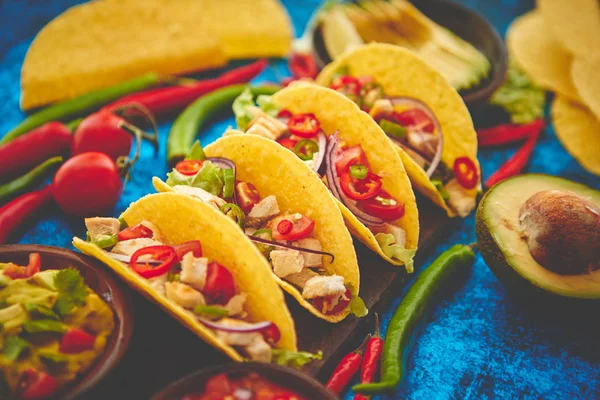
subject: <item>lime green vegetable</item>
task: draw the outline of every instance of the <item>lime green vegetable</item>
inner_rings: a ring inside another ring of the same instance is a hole
[[[24,331],[30,334],[45,333],[62,333],[66,332],[67,328],[63,323],[53,320],[33,320],[29,321],[24,321],[23,326]]]
[[[100,236],[97,240],[93,241],[90,242],[103,249],[105,248],[109,248],[115,246],[118,242],[118,236],[116,235],[102,235],[104,236]]]
[[[231,203],[227,203],[220,207],[220,211],[239,225],[243,230],[245,226],[245,215],[241,208],[235,204]]]
[[[223,188],[223,198],[227,199],[233,197],[234,191],[235,181],[235,177],[232,169],[223,169],[222,172],[224,185]]]
[[[375,236],[375,237],[380,247],[384,253],[387,257],[396,259],[404,263],[406,271],[409,273],[412,273],[414,268],[414,261],[413,259],[417,249],[407,249],[403,246],[395,243],[395,239],[393,235],[379,232]]]
[[[439,179],[431,179],[432,184],[433,184],[440,193],[444,201],[448,201],[450,196],[449,195],[444,186],[442,181]]]
[[[363,179],[367,177],[368,171],[367,167],[361,164],[357,164],[350,166],[349,171],[351,177],[357,179]]]
[[[24,352],[30,348],[31,344],[27,341],[17,336],[9,336],[4,341],[4,346],[3,351],[7,358],[11,361],[16,361],[21,355]]]
[[[201,169],[196,174],[191,176],[182,174],[175,169],[168,173],[166,183],[171,186],[182,185],[193,187],[200,188],[216,196],[221,195],[224,185],[222,171],[217,165],[209,161],[203,163]]]
[[[264,229],[260,229],[255,232],[252,236],[271,241],[273,240],[272,231],[271,229],[265,228]],[[273,246],[268,245],[256,242],[255,244],[259,251],[266,256],[268,256],[273,249]]]
[[[48,177],[50,173],[57,169],[58,165],[62,163],[63,158],[59,156],[48,159],[41,164],[30,171],[8,183],[0,185],[0,205],[14,198],[32,188],[42,182],[44,178]]]
[[[218,306],[195,306],[193,310],[195,314],[205,317],[212,318],[222,318],[228,316],[228,312],[225,308]]]
[[[315,153],[319,151],[319,147],[317,143],[311,140],[301,140],[294,146],[294,153],[301,159],[305,161],[313,159]]]
[[[381,119],[379,123],[380,126],[385,133],[389,135],[400,139],[405,138],[407,133],[406,129],[401,125],[395,123],[385,119]]]

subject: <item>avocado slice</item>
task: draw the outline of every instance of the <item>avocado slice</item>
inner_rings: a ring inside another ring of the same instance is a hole
[[[30,278],[33,283],[41,287],[49,290],[56,291],[56,288],[54,284],[54,279],[59,270],[48,269],[48,270],[40,271]]]
[[[600,299],[600,269],[575,275],[565,275],[554,272],[538,263],[532,255],[519,220],[519,214],[521,207],[530,197],[539,192],[547,190],[557,190],[573,192],[600,208],[600,192],[584,185],[561,178],[540,174],[526,174],[505,180],[492,187],[481,200],[477,210],[476,221],[476,233],[481,253],[488,266],[505,285],[519,294],[526,295],[534,293],[549,293],[564,297],[590,299]]]

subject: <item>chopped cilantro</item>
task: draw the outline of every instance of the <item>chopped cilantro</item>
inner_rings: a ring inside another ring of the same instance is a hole
[[[65,325],[60,322],[53,320],[37,320],[33,321],[24,321],[23,326],[24,331],[30,334],[45,333],[64,333],[67,329]]]
[[[10,336],[5,339],[3,351],[7,358],[11,361],[16,361],[21,355],[24,351],[28,350],[31,346],[29,342],[17,336]]]
[[[54,279],[54,284],[59,294],[53,310],[60,316],[63,317],[71,314],[74,308],[85,305],[89,290],[83,279],[77,270],[73,269],[63,269],[58,272]]]

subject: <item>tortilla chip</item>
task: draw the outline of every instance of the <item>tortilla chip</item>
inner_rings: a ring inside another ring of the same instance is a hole
[[[527,13],[513,21],[507,32],[506,40],[509,54],[526,73],[540,86],[559,93],[573,100],[580,101],[577,91],[571,79],[570,73],[572,57],[559,43],[552,35],[539,11],[535,10]]]
[[[552,103],[551,110],[552,119],[555,131],[560,141],[567,151],[588,171],[596,175],[600,176],[600,122],[585,106],[571,101],[561,96],[557,96]]]
[[[255,246],[246,239],[237,225],[209,206],[196,199],[178,193],[161,193],[148,195],[133,203],[121,216],[130,227],[144,220],[154,223],[168,240],[168,244],[177,244],[192,240],[201,240],[203,255],[227,267],[234,277],[237,286],[247,295],[246,309],[250,321],[271,321],[276,324],[282,335],[277,347],[296,351],[297,343],[294,322],[286,306],[283,294],[272,277],[271,268]],[[169,301],[166,297],[150,287],[147,281],[125,264],[110,258],[107,253],[91,243],[74,238],[72,244],[84,253],[93,256],[107,265],[135,290],[160,306],[194,333],[236,361],[243,361],[243,357],[232,347],[225,344],[209,329],[195,319],[189,312]]]
[[[579,58],[575,59],[572,65],[571,72],[571,76],[579,94],[584,103],[589,107],[591,111],[595,114],[596,118],[600,119],[600,82],[598,79],[600,68],[600,57],[594,60]]]
[[[393,196],[405,204],[405,215],[400,220],[392,222],[406,231],[406,249],[416,249],[419,237],[419,222],[416,201],[408,177],[401,160],[391,144],[390,140],[368,114],[360,110],[356,104],[341,94],[333,90],[306,83],[301,83],[286,88],[276,93],[273,97],[274,103],[282,109],[287,109],[294,114],[301,113],[313,113],[319,121],[323,131],[328,137],[339,130],[339,137],[349,146],[360,144],[366,153],[369,163],[373,170],[382,177],[383,188]],[[338,203],[349,229],[364,243],[387,261],[395,265],[403,265],[398,261],[390,259],[383,253],[372,232],[355,217],[342,203]]]
[[[570,52],[578,56],[587,58],[600,55],[600,2],[597,0],[537,0],[537,4],[546,24],[554,34],[554,36],[561,45]]]
[[[418,99],[427,104],[436,116],[441,126],[443,143],[441,160],[447,165],[452,167],[456,158],[466,156],[475,161],[479,170],[477,158],[477,136],[468,110],[461,97],[448,81],[435,69],[427,64],[421,57],[406,49],[394,45],[373,43],[348,52],[324,68],[317,78],[317,83],[328,87],[337,70],[344,66],[348,67],[351,74],[355,76],[365,75],[374,77],[383,87],[388,96],[406,96]],[[416,189],[446,211],[449,216],[455,216],[423,169],[416,164],[399,146],[393,145],[401,157],[407,172]],[[468,192],[471,196],[476,197],[480,184],[478,187]]]

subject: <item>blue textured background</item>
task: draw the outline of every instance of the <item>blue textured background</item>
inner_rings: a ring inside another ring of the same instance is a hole
[[[600,399],[600,327],[597,314],[574,313],[568,317],[527,309],[522,303],[514,302],[478,256],[472,274],[458,290],[444,298],[419,333],[407,361],[407,373],[393,398],[426,399],[471,399],[488,398],[517,399]],[[19,74],[22,61],[32,38],[41,27],[76,1],[64,0],[0,0],[0,136],[24,117],[18,108],[19,90]],[[563,149],[549,128],[535,151],[529,170],[563,176],[596,187],[600,187],[600,180],[582,169]],[[148,145],[144,145],[142,158],[134,170],[133,178],[128,184],[115,213],[122,211],[131,201],[153,191],[150,180],[153,175],[163,176],[166,172],[165,145],[168,123],[161,126],[161,152],[156,156]],[[56,209],[43,217],[20,238],[20,243],[35,243],[69,247],[72,235],[83,235],[83,222],[67,218]],[[506,0],[464,0],[461,2],[485,14],[503,36],[512,19],[532,7],[532,1]],[[474,241],[474,219],[472,215],[460,223],[455,231],[432,252],[426,265],[453,243],[469,243]],[[319,1],[284,0],[299,33]],[[479,156],[486,177],[514,152],[514,148],[481,151]],[[200,134],[204,144],[216,139],[233,120],[229,119],[216,123]],[[262,74],[257,81],[278,79],[288,74],[284,63],[274,62],[269,70]],[[398,298],[381,318],[384,331],[393,311],[400,302]]]

